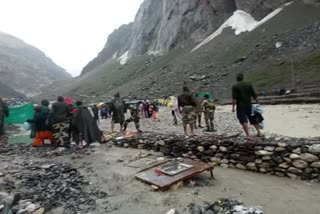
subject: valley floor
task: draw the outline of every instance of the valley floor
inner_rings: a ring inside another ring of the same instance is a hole
[[[211,202],[219,198],[224,197],[239,199],[249,206],[262,206],[266,214],[314,214],[319,212],[320,184],[243,171],[218,167],[214,169],[215,180],[211,180],[208,173],[204,173],[194,179],[197,185],[193,187],[186,183],[177,189],[164,192],[154,192],[150,186],[138,181],[134,177],[137,170],[128,166],[129,162],[144,154],[161,155],[153,152],[143,150],[118,148],[111,145],[102,145],[98,147],[89,148],[87,153],[78,154],[74,157],[67,153],[59,156],[41,157],[40,153],[48,151],[35,148],[30,148],[28,153],[16,150],[11,153],[0,153],[0,172],[6,173],[14,168],[17,174],[17,166],[23,162],[31,162],[40,161],[44,163],[52,162],[57,163],[68,163],[77,169],[90,182],[90,186],[96,186],[110,196],[106,198],[97,200],[97,208],[89,213],[140,214],[145,213],[164,214],[173,207],[181,213],[189,213],[185,208],[192,202],[202,204],[206,201]],[[307,105],[297,106],[265,106],[266,130],[266,135],[274,134],[279,135],[289,135],[293,137],[314,137],[319,136],[319,128],[320,110],[319,105]],[[160,114],[160,122],[153,122],[145,119],[141,122],[143,131],[151,132],[183,134],[181,124],[177,127],[172,125],[172,118],[169,109],[162,108]],[[230,106],[220,106],[216,113],[216,121],[218,133],[223,133],[227,131],[230,135],[237,134],[241,131],[233,114]],[[110,130],[110,120],[103,120],[100,125],[103,130]],[[67,213],[60,207],[47,212],[54,214]],[[198,129],[196,134],[206,134]],[[0,177],[0,184],[4,182],[4,177]],[[129,129],[134,130],[133,124],[130,124]],[[14,192],[21,191],[17,188]]]
[[[320,104],[308,105],[277,105],[263,106],[264,111],[265,125],[264,133],[267,135],[279,135],[299,138],[320,137]],[[183,130],[181,122],[179,122],[178,126],[173,126],[173,119],[171,115],[171,110],[165,107],[160,108],[159,116],[160,122],[154,122],[144,119],[140,122],[142,130],[150,132],[166,133],[179,134],[183,134]],[[215,115],[215,128],[218,134],[222,134],[233,135],[241,133],[243,132],[234,113],[231,112],[231,105],[225,106],[218,106]],[[102,130],[110,131],[110,121],[103,120],[100,125],[101,125]],[[195,131],[197,135],[205,134],[201,128]],[[205,126],[204,119],[202,116],[202,126]],[[128,127],[134,130],[133,123]],[[251,134],[255,134],[253,129]]]

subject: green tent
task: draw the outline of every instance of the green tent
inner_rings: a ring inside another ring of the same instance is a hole
[[[198,93],[200,97],[204,97],[207,93],[209,95],[209,99],[215,99],[212,93],[208,92],[202,92]],[[195,96],[195,95],[194,94],[194,96]]]
[[[7,118],[5,118],[5,123],[8,124],[20,124],[24,123],[27,119],[32,119],[34,114],[33,105],[32,103],[27,103],[27,104],[19,106],[14,106],[9,108],[9,117]]]

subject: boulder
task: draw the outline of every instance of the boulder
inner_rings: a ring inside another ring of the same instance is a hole
[[[287,149],[283,147],[278,147],[274,149],[276,150],[275,151],[279,152],[284,151]]]
[[[219,149],[221,152],[227,152],[228,150],[226,147],[222,146],[220,146]]]
[[[227,159],[223,159],[222,161],[221,159],[221,164],[228,164],[229,162],[229,160]]]
[[[303,160],[307,162],[314,162],[319,160],[319,158],[315,155],[313,155],[309,153],[304,153],[300,155],[301,160]]]
[[[219,164],[221,164],[221,159],[219,158],[213,157],[209,160],[211,160],[211,162]]]
[[[244,170],[246,169],[246,166],[242,165],[244,164],[239,163],[237,165],[236,163],[236,168]]]
[[[263,155],[262,160],[271,160],[273,158],[270,156],[264,156]]]
[[[212,145],[211,147],[210,145],[210,149],[214,151],[218,150],[217,149],[217,146],[216,145]]]
[[[264,161],[261,159],[256,159],[255,162],[256,164],[260,164]]]
[[[268,146],[264,148],[264,150],[272,152],[275,150],[275,147],[271,146]]]
[[[288,170],[288,172],[294,173],[297,174],[301,174],[302,172],[303,171],[294,167],[290,167]]]
[[[301,153],[301,148],[297,148],[291,151],[294,153],[299,154]]]
[[[297,154],[291,154],[290,156],[291,157],[289,158],[293,160],[300,159],[300,156]]]
[[[278,146],[281,147],[286,147],[289,146],[285,143],[278,143]]]
[[[309,152],[313,154],[320,154],[320,144],[316,144],[309,147]]]
[[[289,166],[289,163],[285,163],[287,162],[279,164],[280,169],[281,168],[286,168],[284,169],[289,168],[290,164]]]
[[[320,161],[316,162],[315,162],[311,164],[311,167],[316,168],[320,168]]]
[[[252,170],[256,170],[257,168],[255,163],[251,162],[250,162],[245,166],[249,169]]]
[[[203,152],[205,150],[203,146],[198,146],[197,149],[199,152]]]
[[[262,150],[258,150],[260,151],[256,151],[255,154],[261,156],[268,156],[273,155],[273,152]]]
[[[295,160],[295,162],[294,160],[292,164],[297,168],[302,169],[303,169],[308,167],[308,163],[302,160]]]

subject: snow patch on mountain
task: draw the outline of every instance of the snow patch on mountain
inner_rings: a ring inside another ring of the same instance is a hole
[[[122,66],[123,65],[126,64],[128,59],[129,59],[129,51],[126,51],[122,56],[118,58],[118,60]]]
[[[198,45],[192,50],[192,52],[198,49],[212,40],[218,36],[223,32],[223,30],[230,27],[231,28],[235,31],[235,35],[238,35],[244,32],[250,32],[262,25],[271,19],[282,11],[285,7],[290,5],[290,4],[294,2],[290,2],[272,12],[260,21],[256,21],[252,16],[244,11],[240,10],[235,11],[231,17],[223,24],[220,26],[218,30],[217,30]]]
[[[112,57],[112,59],[116,59],[118,54],[118,52],[116,52]]]

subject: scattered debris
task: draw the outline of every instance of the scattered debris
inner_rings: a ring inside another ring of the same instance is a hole
[[[217,200],[211,204],[208,204],[204,206],[201,206],[194,203],[189,204],[188,206],[188,210],[190,214],[263,214],[262,208],[258,207],[245,207],[241,201],[233,199],[229,199],[223,198]]]
[[[68,164],[54,163],[32,162],[23,162],[15,172],[11,174],[7,173],[4,180],[4,186],[7,191],[12,192],[19,191],[19,195],[21,195],[21,200],[19,205],[11,208],[19,213],[35,213],[39,214],[63,205],[66,213],[75,213],[79,211],[89,212],[96,208],[96,200],[104,198],[108,196],[108,194],[99,190],[97,187],[89,186],[89,182],[79,173],[79,171]]]

